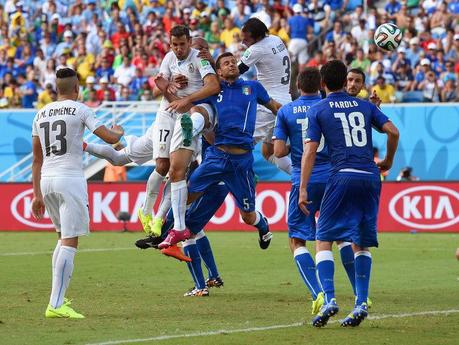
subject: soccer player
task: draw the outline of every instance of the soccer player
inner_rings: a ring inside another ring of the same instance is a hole
[[[147,181],[146,198],[142,209],[138,211],[139,218],[146,232],[150,234],[151,228],[162,224],[162,218],[158,217],[153,219],[152,211],[164,178],[169,171],[171,183],[171,201],[174,212],[174,227],[177,236],[186,240],[190,234],[185,230],[184,215],[186,208],[187,191],[185,174],[192,155],[198,148],[199,142],[198,134],[208,125],[209,121],[203,114],[211,115],[212,109],[203,104],[199,106],[205,110],[201,112],[193,112],[191,116],[182,114],[190,109],[190,104],[196,101],[218,93],[220,89],[219,82],[209,61],[199,58],[197,50],[191,48],[191,39],[189,29],[180,25],[174,27],[171,31],[171,51],[166,55],[161,64],[160,75],[168,80],[179,74],[187,77],[188,87],[178,91],[177,97],[181,97],[169,103],[170,98],[166,94],[161,101],[160,108],[156,117],[152,135],[153,145],[153,157],[156,162],[156,168]]]
[[[46,209],[58,234],[58,240],[52,258],[52,268],[53,274],[51,296],[45,314],[46,318],[85,318],[82,314],[78,313],[71,308],[65,298],[65,293],[69,285],[74,266],[74,259],[77,249],[79,236],[87,235],[89,231],[89,218],[87,186],[83,171],[82,159],[83,135],[85,127],[106,142],[113,144],[118,142],[123,133],[122,127],[114,125],[111,130],[99,123],[93,110],[77,101],[79,93],[79,83],[76,72],[69,68],[61,68],[56,73],[56,83],[58,94],[58,100],[48,105],[39,111],[34,119],[32,130],[33,160],[32,168],[34,197],[32,203],[32,213],[38,219],[42,218]]]
[[[269,31],[264,23],[256,18],[251,18],[243,25],[241,33],[243,42],[248,48],[244,53],[238,66],[240,74],[247,72],[251,66],[255,66],[257,71],[257,79],[272,97],[282,105],[291,102],[290,86],[291,72],[291,64],[288,51],[282,40],[278,37],[273,35],[269,35]],[[271,111],[262,105],[258,105],[256,123],[256,128],[254,134],[254,138],[257,143],[263,140],[262,153],[266,160],[276,165],[282,170],[289,174],[291,173],[291,159],[287,156],[280,158],[274,157],[274,150],[272,140],[272,135],[275,123],[275,117]]]
[[[275,113],[281,105],[270,98],[266,91],[260,83],[255,81],[243,81],[240,77],[236,59],[231,53],[223,53],[216,61],[217,72],[221,80],[221,91],[218,95],[210,97],[209,100],[215,108],[218,115],[218,123],[215,129],[215,144],[206,150],[206,158],[191,176],[189,182],[189,204],[197,199],[209,186],[222,181],[235,198],[243,220],[247,224],[253,225],[259,230],[259,244],[262,249],[268,248],[272,237],[265,217],[259,212],[255,211],[255,198],[253,164],[253,133],[255,128],[256,114],[256,104],[262,104]],[[173,244],[179,241],[175,235],[175,231],[171,229],[166,239],[160,246]]]
[[[359,68],[353,68],[348,71],[347,76],[346,87],[346,91],[349,95],[354,97],[358,97],[358,96],[365,85],[365,81],[366,77],[364,72]],[[381,100],[376,93],[374,90],[369,98],[369,101],[380,108]]]
[[[316,259],[317,273],[325,295],[325,303],[313,321],[313,326],[320,327],[326,325],[330,317],[336,314],[339,309],[336,301],[334,287],[334,266],[332,248],[333,241],[352,240],[355,257],[355,280],[357,297],[354,309],[341,323],[343,327],[359,325],[368,315],[367,301],[371,268],[371,258],[370,247],[378,246],[376,225],[381,185],[378,168],[385,171],[391,167],[398,143],[399,134],[397,129],[381,111],[373,104],[350,96],[344,92],[347,74],[346,66],[340,60],[333,60],[326,63],[320,71],[327,98],[312,106],[308,111],[309,125],[307,131],[307,138],[302,159],[299,204],[303,212],[308,216],[309,212],[307,207],[309,199],[307,188],[315,162],[322,134],[328,147],[331,160],[331,175],[328,181],[322,203],[316,236]],[[386,157],[376,165],[373,160],[372,126],[388,135]]]
[[[306,246],[306,241],[315,241],[316,223],[315,216],[319,209],[325,189],[326,183],[329,177],[330,161],[327,148],[322,139],[319,147],[312,176],[307,186],[308,193],[311,202],[308,206],[309,216],[305,215],[298,206],[298,202],[301,168],[301,161],[308,122],[307,112],[310,107],[320,101],[321,97],[319,93],[321,76],[317,68],[307,67],[299,74],[297,82],[301,95],[298,99],[283,106],[278,112],[273,136],[274,142],[274,154],[278,157],[284,157],[291,153],[292,165],[292,172],[291,177],[292,187],[289,199],[288,216],[289,245],[300,274],[313,299],[312,308],[312,315],[317,314],[324,302],[324,296],[316,275],[316,270],[314,261]],[[286,145],[288,140],[291,146]]]

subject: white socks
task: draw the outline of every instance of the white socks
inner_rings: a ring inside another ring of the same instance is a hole
[[[61,240],[58,240],[55,248],[53,252],[52,259],[52,272],[54,272],[54,267],[55,269],[57,259],[61,246]]]
[[[276,158],[274,155],[274,154],[269,157],[268,161],[275,165],[280,169],[287,173],[287,174],[291,175],[292,162],[289,156],[285,156],[280,158]]]
[[[185,221],[185,217],[187,200],[188,195],[187,186],[187,182],[184,180],[177,182],[171,182],[171,200],[174,218],[174,230],[178,230],[181,231],[186,229]]]
[[[54,308],[59,308],[63,304],[66,290],[68,288],[72,274],[74,266],[74,257],[76,252],[76,248],[71,247],[67,246],[60,246],[60,248],[54,265],[53,272],[52,288],[50,300],[49,304]]]
[[[155,217],[164,219],[171,206],[171,184],[170,179],[168,179],[164,187],[161,202]]]
[[[149,177],[147,183],[145,199],[143,206],[143,214],[145,215],[149,214],[153,214],[153,208],[158,196],[160,189],[162,183],[165,178],[155,170]]]
[[[193,112],[190,117],[192,121],[193,125],[193,129],[192,133],[193,137],[201,133],[204,128],[205,124],[205,119],[202,114],[198,112]]]
[[[109,162],[113,165],[118,166],[122,166],[127,164],[131,162],[127,157],[124,150],[116,151],[111,145],[101,144],[87,143],[85,151],[96,157],[107,160]]]

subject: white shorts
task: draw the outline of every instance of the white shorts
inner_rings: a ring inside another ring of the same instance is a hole
[[[163,111],[158,111],[154,126],[152,133],[153,151],[153,159],[160,158],[169,158],[171,153],[180,149],[186,149],[195,152],[200,152],[201,144],[201,136],[198,135],[193,138],[190,146],[183,146],[183,138],[181,124],[180,122],[182,114],[173,114]],[[204,108],[205,108],[209,116],[209,120],[212,126],[214,120],[215,114],[212,106],[208,104],[203,103],[197,105]]]
[[[88,202],[87,183],[85,177],[43,177],[41,180],[41,187],[46,209],[57,232],[60,232],[63,239],[77,237],[89,234],[89,215]]]
[[[307,45],[307,41],[304,39],[298,38],[294,38],[289,41],[288,49],[292,56],[293,61],[298,61],[299,64],[303,64],[307,63],[308,58]]]
[[[154,160],[158,158],[169,158],[170,155],[171,141],[176,123],[177,115],[174,113],[166,112],[168,111],[159,110],[156,115],[154,126],[152,131],[152,135],[153,153],[152,157]]]
[[[259,105],[257,106],[256,121],[254,135],[254,139],[255,143],[262,142],[272,143],[272,139],[273,131],[275,124],[275,116],[270,110],[263,106]]]
[[[124,136],[127,143],[127,146],[123,149],[126,156],[130,161],[140,165],[144,164],[148,162],[152,159],[153,155],[153,147],[152,136],[154,125],[154,123],[147,131],[144,135],[140,137],[134,136]]]

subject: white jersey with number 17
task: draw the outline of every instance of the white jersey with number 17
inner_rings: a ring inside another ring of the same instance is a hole
[[[93,132],[102,125],[96,118],[94,111],[82,103],[71,100],[64,100],[51,103],[38,111],[33,121],[32,132],[32,136],[38,136],[40,140],[43,154],[43,164],[41,172],[41,177],[84,177],[83,166],[83,136],[85,127]]]
[[[253,44],[246,50],[241,59],[242,63],[249,67],[255,65],[257,72],[257,79],[268,92],[271,97],[279,103],[284,104],[291,102],[290,88],[291,66],[288,50],[282,40],[278,36],[270,35]]]

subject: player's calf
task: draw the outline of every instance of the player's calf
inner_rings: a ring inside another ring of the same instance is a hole
[[[258,230],[259,234],[259,245],[261,249],[266,249],[269,247],[273,234],[269,230],[269,225],[266,218],[261,213],[257,211],[247,212],[241,210],[241,216],[243,220],[246,224],[255,226]]]

